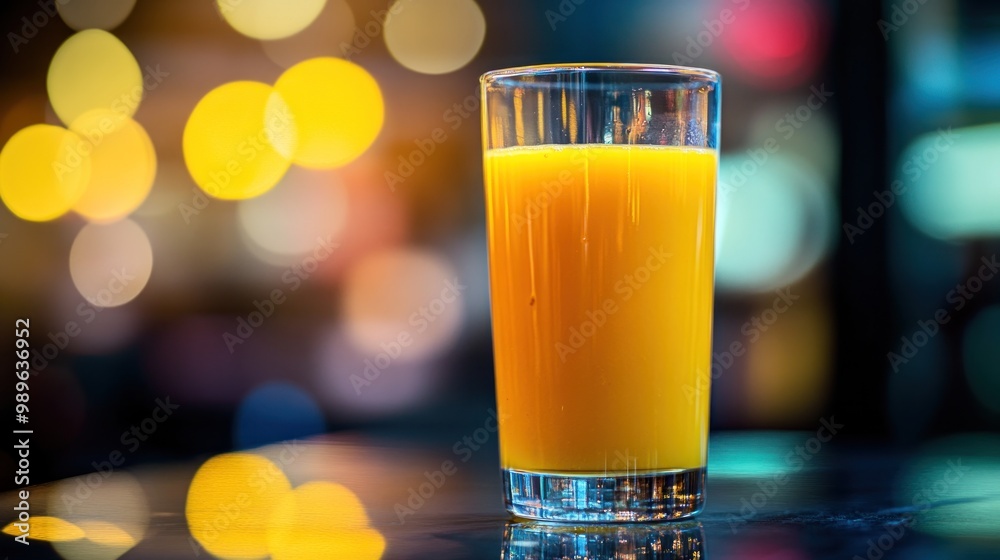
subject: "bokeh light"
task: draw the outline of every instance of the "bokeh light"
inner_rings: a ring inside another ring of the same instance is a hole
[[[950,436],[925,445],[904,466],[897,480],[894,493],[898,504],[908,509],[915,518],[910,526],[917,531],[947,538],[958,538],[1000,540],[1000,525],[996,521],[1000,511],[1000,439],[996,434],[970,433]]]
[[[931,236],[943,239],[965,238],[986,235],[991,236],[1000,235],[1000,190],[990,178],[1000,170],[996,155],[1000,149],[1000,123],[961,129],[940,129],[920,136],[905,149],[899,160],[897,176],[902,183],[899,190],[905,195],[899,197],[904,214],[918,229]]]
[[[79,526],[88,540],[103,547],[128,549],[134,546],[137,542],[134,536],[117,524],[98,520],[84,520],[79,523]]]
[[[724,540],[716,544],[713,539],[709,539],[712,558],[738,558],[742,560],[811,560],[813,556],[794,530],[778,526],[772,531],[759,535],[751,535],[731,540]],[[706,553],[699,558],[709,558]]]
[[[302,121],[290,113],[284,99],[270,85],[249,81],[229,82],[212,90],[201,99],[192,112],[186,124],[183,135],[183,153],[188,170],[197,185],[209,195],[222,199],[244,199],[260,195],[275,186],[286,173],[296,146],[298,132],[295,126]]]
[[[34,221],[45,221],[54,219],[66,213],[82,196],[90,177],[91,159],[79,148],[86,145],[77,134],[58,126],[38,124],[30,126],[16,133],[7,143],[0,154],[0,197],[11,212],[22,219]]]
[[[438,354],[456,341],[463,319],[465,284],[458,278],[452,265],[439,254],[409,248],[373,253],[350,270],[346,278],[343,293],[344,319],[349,336],[361,351],[375,356],[385,353],[398,355],[390,356],[391,360],[408,361],[419,360]]]
[[[340,325],[328,328],[315,341],[313,351],[320,375],[316,382],[319,397],[332,415],[344,420],[383,417],[416,407],[432,398],[441,381],[444,368],[433,361],[407,361],[386,359],[390,354],[362,352],[344,331]]]
[[[330,168],[343,166],[357,158],[369,148],[379,134],[384,120],[383,98],[377,82],[365,69],[349,61],[331,57],[320,57],[304,61],[288,69],[277,80],[275,88],[284,99],[298,127],[298,145],[293,159],[296,164],[312,168]]]
[[[293,168],[280,186],[258,197],[240,202],[238,210],[239,223],[244,234],[254,245],[272,254],[297,256],[312,252],[317,247],[319,239],[336,238],[346,225],[348,210],[346,189],[337,177],[327,172]]]
[[[133,221],[127,219],[110,224],[89,224],[83,227],[76,237],[70,250],[69,263],[70,274],[77,289],[88,302],[97,307],[112,307],[122,305],[137,297],[148,282],[152,272],[153,256],[149,240],[142,228]]]
[[[759,164],[747,155],[723,156],[720,162],[716,248],[716,272],[719,288],[734,290],[766,291],[788,285],[809,272],[827,253],[835,232],[832,195],[822,179],[809,167],[801,164],[796,158],[776,153],[764,164]]]
[[[996,413],[1000,413],[1000,363],[996,358],[996,345],[1000,331],[1000,306],[992,306],[980,311],[969,324],[963,338],[963,355],[965,375],[973,394],[982,405]]]
[[[831,316],[828,310],[817,304],[819,297],[803,292],[800,286],[787,292],[800,298],[779,316],[775,311],[774,302],[777,295],[773,293],[761,296],[763,310],[755,313],[763,327],[754,329],[759,337],[750,344],[747,358],[746,385],[742,390],[748,417],[757,425],[784,425],[811,421],[822,409],[829,387],[833,350]],[[741,330],[741,337],[747,333]]]
[[[85,534],[83,529],[72,523],[56,517],[46,516],[30,516],[30,540],[48,541],[52,542],[61,541],[70,541],[84,538]],[[18,522],[12,522],[3,528],[3,533],[13,536],[18,536],[23,533],[17,526]]]
[[[709,439],[708,466],[714,476],[722,479],[731,478],[764,478],[790,472],[792,466],[785,460],[788,450],[803,441],[803,434],[792,432],[746,432],[740,433],[723,432],[712,435]]]
[[[236,447],[242,449],[256,447],[280,441],[306,437],[322,433],[325,427],[325,421],[321,410],[310,395],[292,383],[276,382],[260,386],[244,399],[236,413],[234,435]]]
[[[345,45],[351,45],[356,31],[354,13],[346,0],[327,0],[322,11],[313,23],[300,32],[285,39],[262,41],[261,46],[268,58],[283,68],[288,68],[306,59],[323,56],[345,56]]]
[[[110,222],[124,217],[140,206],[151,190],[156,174],[156,154],[151,140],[143,127],[131,118],[107,110],[99,109],[84,114],[73,122],[70,128],[83,138],[89,154],[91,172],[86,190],[73,206],[73,210],[89,220],[97,222]]]
[[[110,30],[121,24],[131,12],[136,4],[136,0],[61,0],[54,3],[59,14],[65,23],[70,27],[77,30],[84,30],[92,28]]]
[[[375,251],[408,243],[415,236],[414,211],[406,199],[384,187],[382,176],[384,172],[383,158],[364,158],[355,164],[334,171],[339,182],[346,191],[348,212],[344,229],[338,237],[341,243],[334,254],[317,272],[317,280],[339,285],[346,272],[356,263]]]
[[[784,283],[785,270],[794,260],[798,251],[799,240],[805,238],[805,231],[808,226],[801,203],[787,177],[773,178],[770,166],[759,170],[738,187],[727,182],[728,177],[741,173],[739,167],[755,165],[751,158],[740,155],[729,157],[724,156],[720,163],[720,184],[717,215],[716,266],[717,280],[720,286],[773,288]]]
[[[145,537],[150,521],[150,510],[145,490],[133,476],[126,472],[113,470],[111,463],[105,470],[61,481],[53,487],[47,501],[48,512],[74,524],[82,530],[87,538],[53,543],[57,551],[65,560],[112,560],[120,557]]]
[[[211,458],[199,467],[188,490],[185,513],[191,534],[209,553],[225,559],[260,558],[268,555],[267,532],[270,517],[276,505],[291,488],[287,478],[276,464],[258,455],[246,453],[231,453]]]
[[[718,36],[728,55],[724,60],[731,61],[734,71],[757,86],[772,88],[783,88],[806,81],[817,70],[825,48],[826,31],[823,25],[824,18],[819,12],[822,8],[819,4],[801,0],[766,0],[748,3],[743,10],[737,10],[734,22]],[[709,1],[705,5],[712,18],[718,17],[719,5]]]
[[[72,36],[59,47],[52,59],[47,75],[47,90],[52,107],[60,119],[68,125],[87,112],[96,109],[108,110],[126,116],[133,116],[143,96],[143,82],[139,65],[127,47],[111,33],[97,29],[88,29]]]
[[[225,20],[236,30],[246,36],[264,40],[281,39],[298,33],[311,24],[322,11],[326,0],[298,0],[291,2],[280,0],[216,0],[220,12]]]
[[[272,560],[324,560],[332,558],[348,558],[360,560],[374,560],[380,558],[385,548],[385,539],[378,531],[368,526],[368,518],[360,501],[350,490],[341,485],[328,482],[309,482],[284,495],[275,508],[268,523],[267,540]]]
[[[390,9],[393,14],[385,23],[384,37],[389,52],[400,64],[414,71],[429,74],[442,74],[458,70],[470,62],[478,52],[484,41],[486,29],[486,20],[475,0],[397,0]]]

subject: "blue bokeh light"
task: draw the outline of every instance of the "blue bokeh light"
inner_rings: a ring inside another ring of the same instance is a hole
[[[235,447],[239,449],[252,448],[280,441],[315,435],[324,432],[325,424],[323,413],[313,399],[301,389],[291,383],[275,382],[259,386],[243,400],[236,414],[234,430]]]

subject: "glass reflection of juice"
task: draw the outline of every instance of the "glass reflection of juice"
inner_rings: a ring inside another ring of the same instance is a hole
[[[706,461],[713,278],[714,203],[717,162],[714,150],[668,146],[586,144],[503,148],[486,151],[485,166],[491,290],[502,468],[562,473],[618,474],[704,467]]]

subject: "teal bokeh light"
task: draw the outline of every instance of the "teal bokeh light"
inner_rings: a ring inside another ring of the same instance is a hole
[[[1000,123],[959,129],[942,128],[919,137],[907,147],[898,163],[898,172],[903,188],[900,197],[904,214],[918,229],[931,236],[942,239],[956,239],[1000,235],[1000,193],[996,179],[1000,174]]]

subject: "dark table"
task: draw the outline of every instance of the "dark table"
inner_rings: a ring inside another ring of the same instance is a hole
[[[707,509],[694,521],[644,525],[564,526],[509,519],[502,508],[495,437],[481,445],[458,429],[453,439],[405,437],[372,432],[339,434],[269,446],[255,451],[272,462],[249,485],[225,471],[229,457],[217,460],[224,474],[202,485],[204,509],[196,515],[209,546],[274,546],[273,558],[397,558],[429,559],[472,558],[685,558],[794,560],[816,558],[1000,558],[1000,457],[994,438],[956,437],[939,445],[902,451],[879,445],[817,440],[808,432],[714,433],[711,439]],[[185,508],[191,482],[202,461],[124,468],[32,488],[30,508],[34,520],[49,513],[74,524],[52,530],[52,536],[71,539],[54,545],[36,540],[26,547],[4,538],[4,553],[11,558],[110,558],[143,559],[212,558],[191,534]],[[290,486],[315,490],[296,505],[283,533],[253,514],[254,508],[277,500],[262,483],[286,477]],[[18,497],[9,493],[2,499],[3,523],[9,522]]]

